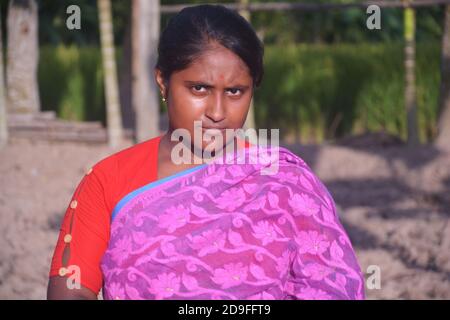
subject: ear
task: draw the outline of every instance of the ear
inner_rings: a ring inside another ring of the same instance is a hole
[[[163,76],[161,70],[155,68],[154,74],[155,78],[155,80],[158,86],[161,93],[162,97],[166,98],[167,90]]]

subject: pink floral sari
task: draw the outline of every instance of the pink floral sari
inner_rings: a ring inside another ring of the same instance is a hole
[[[104,277],[103,295],[105,299],[278,299],[364,299],[364,284],[363,277],[350,241],[337,216],[334,201],[327,190],[303,160],[286,149],[278,147],[278,172],[274,174],[261,174],[262,169],[268,164],[228,164],[215,162],[190,169],[140,188],[121,200],[114,211],[109,246],[102,260],[101,267]],[[246,156],[259,154],[257,145],[244,150]]]

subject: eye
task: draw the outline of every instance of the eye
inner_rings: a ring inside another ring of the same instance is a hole
[[[231,88],[226,90],[230,93],[231,96],[237,96],[242,94],[242,90],[238,88]]]
[[[195,85],[190,88],[196,93],[201,93],[205,92],[205,91],[201,89],[205,89],[206,91],[206,86],[202,85]]]

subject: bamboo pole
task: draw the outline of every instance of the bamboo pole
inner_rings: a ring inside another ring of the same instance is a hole
[[[6,145],[8,141],[7,115],[6,109],[5,88],[4,78],[3,57],[3,37],[1,25],[1,14],[0,16],[0,149]]]
[[[146,0],[133,0],[132,5],[132,103],[135,113],[136,142],[140,142],[159,135],[159,92],[154,79],[153,68],[156,63],[157,55],[157,51],[160,23],[159,0],[150,1]]]
[[[441,63],[441,83],[439,103],[438,135],[436,140],[436,144],[439,148],[450,151],[450,5],[445,6],[445,12],[443,33],[442,40]]]
[[[250,129],[256,129],[254,111],[254,99],[252,98],[246,120],[244,124],[244,128],[245,130]],[[246,9],[241,9],[240,11],[239,9],[239,14],[245,18],[250,24],[251,22],[251,16],[250,12]],[[249,0],[239,0],[239,4],[243,7],[245,8],[249,4]],[[252,141],[252,143],[255,143],[257,136],[252,134],[251,138],[250,136],[250,141]]]
[[[98,0],[98,4],[100,28],[103,67],[105,87],[106,105],[107,123],[108,141],[109,145],[113,148],[118,147],[121,143],[123,138],[123,134],[118,87],[115,55],[111,6],[110,0]]]
[[[250,12],[265,11],[289,11],[293,10],[308,11],[344,10],[351,8],[360,8],[365,10],[369,5],[376,5],[382,8],[404,8],[409,7],[414,8],[450,4],[450,0],[416,0],[408,5],[402,0],[395,0],[391,1],[367,1],[351,3],[301,3],[279,2],[253,3],[244,4],[234,3],[221,4],[232,10],[246,10]],[[197,5],[195,4],[178,4],[174,5],[161,5],[161,14],[172,14],[178,12],[186,7]]]
[[[405,102],[405,106],[407,117],[407,142],[409,146],[415,146],[419,144],[418,128],[417,121],[417,113],[415,68],[415,55],[416,57],[415,48],[415,13],[414,9],[410,7],[406,7],[404,10],[404,37],[405,41],[404,54],[405,80],[404,96]]]

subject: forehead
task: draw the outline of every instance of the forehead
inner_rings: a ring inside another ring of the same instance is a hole
[[[222,81],[226,82],[241,81],[245,81],[247,82],[252,80],[248,67],[241,58],[231,51],[222,46],[216,46],[205,51],[199,56],[186,68],[178,72],[178,76],[185,79],[209,82],[210,83]]]

